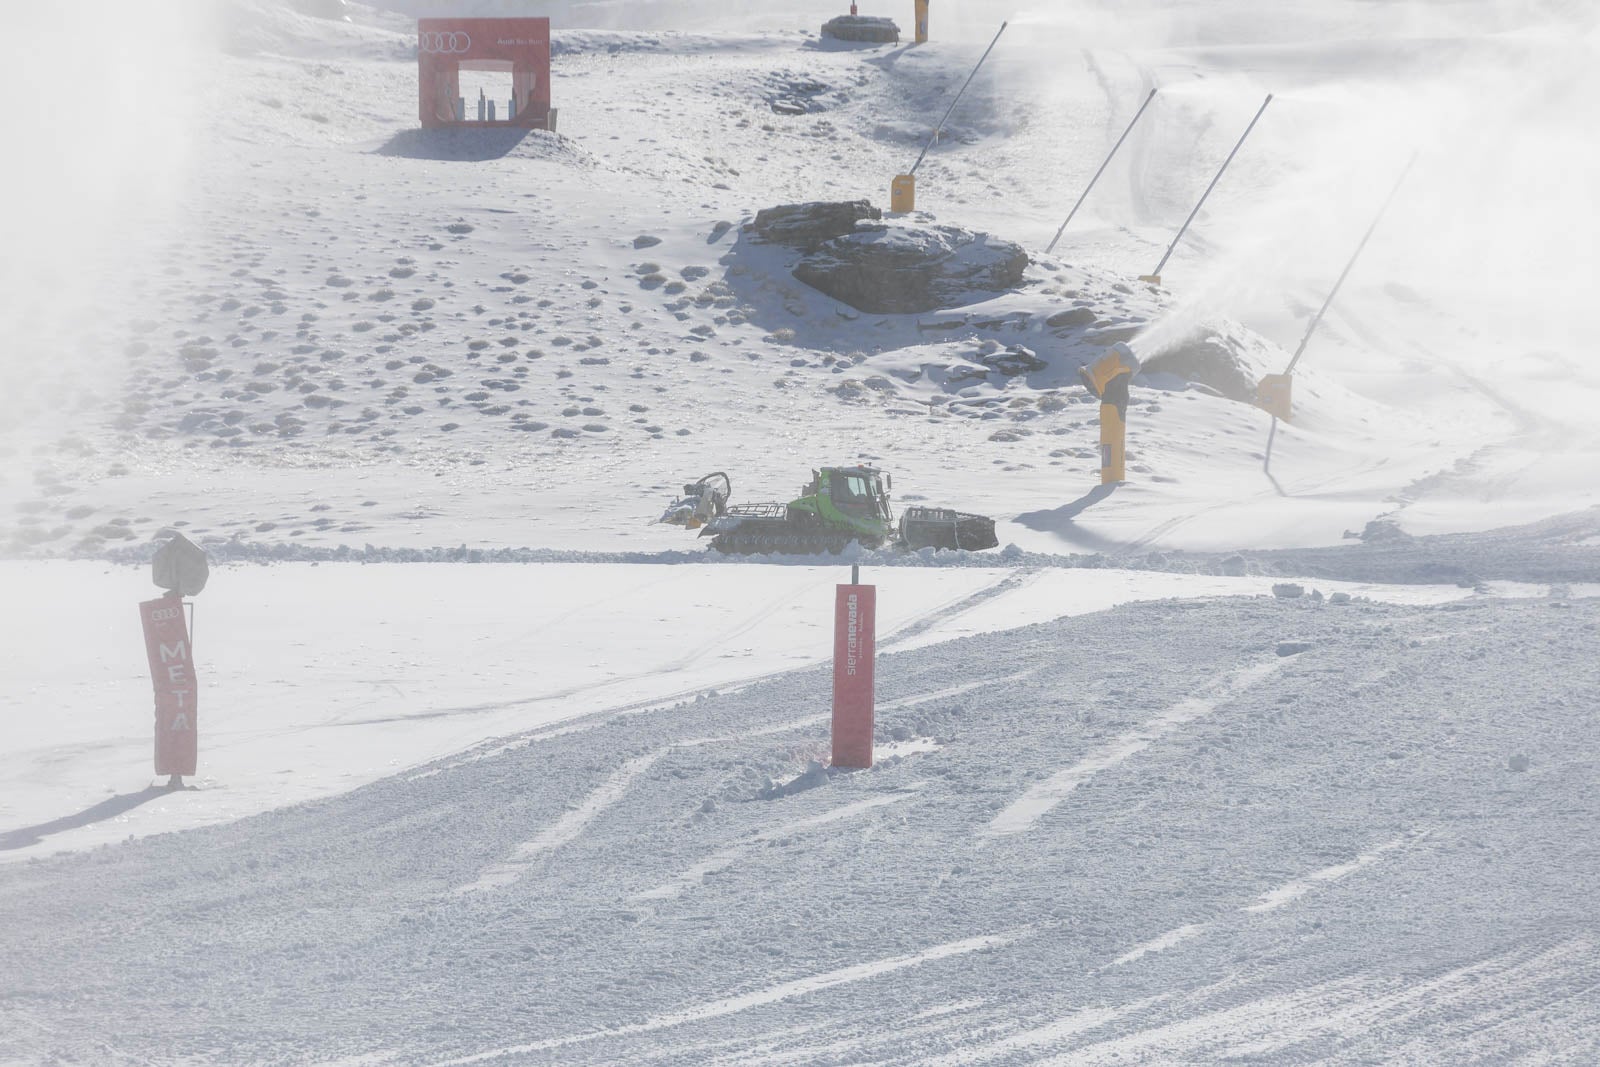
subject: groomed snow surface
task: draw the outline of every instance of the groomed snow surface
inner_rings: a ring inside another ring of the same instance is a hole
[[[560,134],[424,136],[414,122],[416,1],[238,0],[200,5],[81,3],[21,10],[5,136],[35,151],[1,177],[14,211],[0,263],[0,591],[0,1064],[1102,1065],[1600,1063],[1600,447],[1593,345],[1598,38],[1593,12],[1535,3],[1102,3],[938,5],[928,46],[828,47],[813,32],[834,11],[665,0],[553,2]],[[919,223],[965,226],[1021,243],[1034,259],[1022,289],[923,315],[862,315],[805,287],[739,227],[763,206],[810,199],[884,199],[1002,18],[1013,25],[919,172]],[[1000,552],[728,560],[653,518],[685,480],[727,469],[738,501],[787,498],[815,465],[862,462],[893,472],[896,499],[994,515]],[[1267,415],[1172,373],[1140,376],[1131,390],[1129,481],[1098,489],[1095,410],[1075,371],[1119,330],[1148,358],[1198,335],[1224,338],[1249,372],[1280,368],[1411,151],[1418,160],[1296,375],[1295,411],[1263,471]],[[150,686],[134,605],[156,594],[144,561],[172,528],[208,547],[215,567],[195,607],[201,774],[171,793],[150,775]],[[829,768],[831,600],[854,562],[879,592],[876,766]],[[1277,98],[1155,286],[1140,284],[1266,92]],[[1043,246],[1152,87],[1159,97],[1052,256]],[[980,357],[1024,345],[1045,367],[1006,376]],[[527,13],[502,0],[459,0],[459,11]],[[60,78],[66,56],[96,76]]]
[[[264,615],[248,640],[272,648],[274,627],[292,623],[311,647],[238,678],[230,608],[207,611],[197,647],[217,663],[202,706],[207,774],[194,793],[128,792],[35,833],[67,843],[213,823],[0,868],[5,986],[0,1058],[16,1062],[554,1063],[829,1063],[1590,1062],[1600,1051],[1594,919],[1597,641],[1600,600],[1481,598],[1394,604],[1254,596],[1147,602],[895,652],[893,633],[962,616],[996,578],[973,570],[919,593],[925,570],[883,587],[886,653],[879,658],[879,763],[871,771],[826,771],[828,671],[815,665],[747,680],[826,646],[826,633],[802,624],[803,648],[772,647],[778,629],[707,609],[710,600],[826,610],[831,573],[795,568],[735,590],[691,566],[658,578],[682,612],[656,632],[641,619],[608,643],[638,650],[625,664],[585,641],[610,615],[602,569],[587,610],[509,613],[491,628],[439,609],[430,642],[414,623],[381,644],[331,632],[389,601],[349,608],[350,592],[449,577],[461,589],[540,567],[361,567],[314,595],[319,568],[223,572],[221,582],[281,581],[288,599],[321,605],[309,623],[253,588]],[[24,797],[97,747],[136,757],[136,738],[82,739],[25,753]],[[386,775],[386,766],[503,726],[513,703],[551,724]],[[563,691],[565,660],[625,676]],[[743,678],[744,683],[652,703],[674,685]],[[324,798],[228,822],[253,806],[315,794]]]

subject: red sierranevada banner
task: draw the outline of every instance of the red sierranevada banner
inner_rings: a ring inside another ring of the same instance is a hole
[[[868,768],[873,765],[875,618],[875,585],[838,585],[836,595],[832,728],[832,765],[842,767]]]
[[[168,596],[139,604],[155,696],[154,761],[156,775],[195,775],[197,761],[197,737],[196,708],[197,682],[181,596]]]

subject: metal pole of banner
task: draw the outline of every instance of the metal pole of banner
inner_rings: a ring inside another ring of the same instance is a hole
[[[1052,240],[1046,249],[1047,255],[1052,250],[1092,189],[1156,95],[1158,90],[1152,88],[1123,133],[1112,148],[1081,194]]]
[[[859,564],[852,564],[851,585],[859,585]]]
[[[944,125],[992,50],[1007,27],[1007,23],[1003,21],[1001,27],[977,63],[940,121],[935,127],[932,136],[913,166],[907,173],[913,175],[937,139]]]
[[[1272,94],[1268,94],[1263,103],[1187,218],[1154,270],[1148,275],[1140,276],[1140,280],[1160,285],[1161,271],[1206,200],[1272,100]]]
[[[193,663],[194,653],[194,622],[195,602],[191,598],[182,602],[187,610],[188,622],[187,642],[189,659]],[[166,788],[170,791],[183,789],[183,782],[182,775],[174,773],[170,775]]]

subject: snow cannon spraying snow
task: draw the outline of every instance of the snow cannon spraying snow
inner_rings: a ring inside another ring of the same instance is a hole
[[[1282,374],[1265,374],[1257,385],[1255,403],[1273,418],[1263,461],[1263,470],[1269,474],[1273,445],[1279,421],[1289,422],[1292,412],[1292,375],[1309,342],[1405,180],[1416,158],[1414,153],[1383,202],[1327,296],[1323,304],[1311,319],[1304,334]]]
[[[1131,379],[1140,369],[1140,361],[1125,343],[1116,342],[1096,363],[1079,367],[1079,373],[1089,391],[1101,401],[1100,416],[1101,485],[1114,484],[1125,480],[1125,451],[1126,417]]]

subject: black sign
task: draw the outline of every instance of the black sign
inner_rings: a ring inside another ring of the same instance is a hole
[[[170,593],[186,596],[197,596],[205,587],[209,574],[208,560],[203,550],[181,534],[175,534],[156,553],[152,561],[153,583]]]

